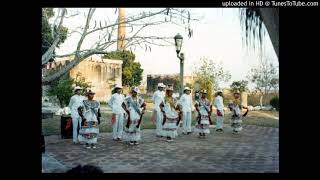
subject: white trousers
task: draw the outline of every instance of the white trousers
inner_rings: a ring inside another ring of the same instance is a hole
[[[81,122],[82,120],[77,111],[76,113],[74,112],[72,113],[71,113],[73,128],[73,142],[76,143],[78,142],[78,131],[77,133],[78,125],[80,129],[81,127]]]
[[[117,139],[118,138],[122,139],[123,129],[124,114],[122,113],[118,114],[116,114],[116,120],[114,124],[113,125],[113,139]]]
[[[163,115],[160,111],[156,111],[156,135],[161,136],[162,134],[162,128],[163,124],[162,126],[163,120]]]
[[[223,129],[223,126],[224,116],[217,116],[216,127],[216,129]]]
[[[192,117],[191,112],[183,112],[183,123],[182,121],[183,127],[183,132],[191,132],[191,119]]]

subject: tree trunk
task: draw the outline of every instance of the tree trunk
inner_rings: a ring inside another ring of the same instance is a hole
[[[267,30],[274,49],[279,61],[279,8],[259,8],[262,20]]]
[[[263,103],[263,95],[261,95],[260,98],[260,106],[262,109]]]
[[[58,31],[57,36],[55,40],[51,46],[42,56],[42,65],[46,64],[52,57],[53,55],[53,53],[56,47],[60,41],[60,31],[59,33]],[[61,18],[60,22],[57,28],[58,30],[59,31],[62,25],[65,13],[66,13],[66,9],[64,8],[62,11]],[[52,32],[53,34],[53,31]]]
[[[75,59],[69,63],[62,67],[63,68],[57,71],[51,75],[47,77],[44,78],[42,82],[43,85],[47,85],[54,81],[58,79],[62,76],[69,72],[71,69],[77,65],[83,60],[89,56],[87,55],[88,56],[79,57],[75,57]]]
[[[105,54],[108,52],[93,51],[95,50],[85,53],[87,54],[82,55],[79,57],[75,56],[74,60],[73,60],[69,63],[64,66],[59,70],[51,75],[44,78],[42,82],[43,85],[47,85],[56,80],[67,73],[74,67],[87,58],[94,54]]]
[[[53,57],[53,53],[55,49],[55,48],[59,42],[60,40],[59,34],[56,40],[55,40],[51,46],[42,56],[42,65],[44,65],[49,62],[49,60]]]

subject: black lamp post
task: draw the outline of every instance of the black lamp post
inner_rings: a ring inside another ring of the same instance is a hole
[[[183,84],[184,86],[183,82],[184,66],[184,53],[180,53],[183,41],[183,37],[178,33],[174,38],[175,42],[176,52],[177,52],[177,56],[180,60],[180,88],[181,86],[180,93],[180,97],[183,93]]]

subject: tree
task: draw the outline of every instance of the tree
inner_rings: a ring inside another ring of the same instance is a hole
[[[208,99],[212,100],[212,96],[213,90],[215,90],[219,88],[219,83],[222,82],[226,82],[230,80],[231,76],[231,75],[228,71],[224,70],[222,64],[218,64],[216,63],[211,59],[204,57],[200,59],[199,63],[195,66],[193,71],[196,76],[196,80],[195,83],[199,84],[200,88],[202,89],[206,89],[208,94]]]
[[[259,92],[261,93],[261,97],[260,102],[262,107],[263,103],[263,97],[269,94],[271,89],[275,87],[275,79],[278,79],[278,70],[273,64],[268,62],[268,59],[265,58],[264,60],[260,60],[260,64],[256,67],[253,67],[250,71],[248,77],[249,80],[256,85],[255,89]]]
[[[263,39],[265,35],[265,33],[266,29],[268,33],[279,62],[279,8],[241,8],[239,12],[240,12],[240,17],[241,25],[244,30],[245,36],[245,43],[248,47],[249,46],[253,45],[253,47],[257,46],[260,47],[263,43]]]
[[[153,78],[151,78],[147,80],[148,85],[147,86],[148,90],[147,91],[152,93],[158,89],[157,87],[158,83],[162,82],[163,84],[168,85],[170,84],[173,85],[174,92],[179,92],[180,88],[180,81],[179,74],[174,74],[176,75],[170,75],[160,76],[160,75]]]
[[[248,90],[247,84],[248,86],[248,81],[242,80],[240,81],[233,81],[231,85],[230,84],[230,89],[231,87],[232,91],[236,92],[234,91],[239,90],[240,92],[244,92],[244,91]]]
[[[67,37],[68,30],[67,28],[62,26],[63,19],[62,18],[59,24],[60,25],[54,24],[50,25],[49,23],[49,19],[55,16],[53,9],[54,8],[43,8],[42,11],[42,39],[42,54],[44,59],[43,60],[47,62],[49,61],[53,61],[53,57],[51,57],[55,55],[55,49],[50,46],[52,46],[57,47],[65,41]],[[64,10],[63,14],[67,13]]]
[[[279,111],[279,98],[280,97],[277,96],[273,97],[270,101],[270,105],[272,105],[272,107],[276,108],[277,111]]]
[[[114,51],[105,55],[104,54],[104,58],[111,59],[123,60],[122,69],[122,84],[125,86],[131,87],[134,86],[138,86],[141,84],[142,78],[143,68],[142,70],[141,65],[139,62],[135,62],[135,55],[130,51]]]
[[[57,43],[53,43],[49,49],[42,55],[42,65],[45,65],[49,59],[57,57],[68,57],[73,56],[73,60],[68,64],[54,73],[43,78],[42,82],[44,85],[49,84],[68,72],[86,58],[94,54],[107,54],[110,46],[117,42],[117,36],[114,36],[114,32],[116,31],[119,24],[124,24],[132,30],[133,35],[124,39],[126,43],[125,48],[145,45],[146,50],[151,50],[150,44],[164,46],[173,45],[173,42],[167,40],[170,39],[171,41],[174,37],[160,37],[155,34],[154,36],[139,36],[140,31],[148,27],[168,23],[184,26],[185,25],[190,37],[192,36],[192,30],[190,27],[190,21],[197,20],[191,18],[190,12],[185,9],[165,8],[158,11],[152,12],[151,11],[147,12],[144,11],[138,14],[132,15],[126,18],[124,22],[116,20],[115,22],[95,22],[91,21],[96,8],[90,8],[86,16],[86,20],[83,27],[80,27],[81,31],[76,30],[70,33],[79,33],[81,35],[76,48],[71,54],[57,55],[51,52],[57,47]],[[95,41],[90,49],[82,49],[82,44],[87,37],[98,32],[100,37],[96,42]],[[62,7],[61,12],[60,19],[58,29],[62,23],[66,13],[66,9]],[[55,42],[59,41],[58,35],[54,41]]]
[[[90,88],[91,88],[91,84],[86,82],[84,77],[82,77],[80,73],[78,73],[75,79],[70,78],[70,76],[69,75],[65,75],[58,80],[53,82],[51,87],[48,93],[49,96],[56,96],[58,99],[61,107],[64,107],[68,105],[71,97],[72,97],[74,89],[75,86],[79,86],[83,88],[82,93],[83,96],[89,87]]]
[[[272,79],[271,80],[270,85],[273,89],[275,92],[279,90],[279,78],[274,78]]]

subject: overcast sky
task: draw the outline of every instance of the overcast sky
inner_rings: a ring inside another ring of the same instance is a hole
[[[221,84],[222,88],[230,85],[232,81],[246,79],[249,69],[258,64],[259,59],[257,55],[252,49],[248,49],[243,45],[241,37],[242,37],[238,13],[238,9],[234,8],[194,8],[190,11],[197,17],[201,17],[200,21],[190,23],[193,30],[193,36],[189,38],[184,28],[173,25],[164,25],[153,27],[148,27],[140,32],[140,36],[149,35],[174,36],[179,32],[184,38],[182,50],[185,54],[185,74],[190,75],[193,67],[201,57],[207,57],[217,62],[222,62],[224,68],[230,72],[232,77],[229,82]],[[179,73],[179,60],[176,56],[175,47],[171,46],[162,47],[158,46],[152,46],[151,52],[137,47],[134,51],[136,58],[141,64],[144,71],[144,79],[149,74],[168,74]],[[63,25],[71,31],[77,27],[84,25],[85,21],[84,13],[88,13],[88,9],[68,9],[69,13],[79,12],[80,15],[65,19]],[[95,12],[93,19],[99,21],[109,21],[114,22],[118,16],[115,13],[115,8],[98,8]],[[74,33],[56,50],[57,54],[65,54],[73,52],[80,37],[78,33]],[[267,33],[265,41],[265,52],[266,56],[270,57],[271,62],[278,66],[278,61]],[[83,49],[89,48],[98,38],[98,34],[87,37],[83,44]],[[125,8],[127,16],[142,11],[154,11],[158,9],[134,8]],[[115,45],[109,50],[115,50]],[[52,17],[51,21],[55,20]]]

